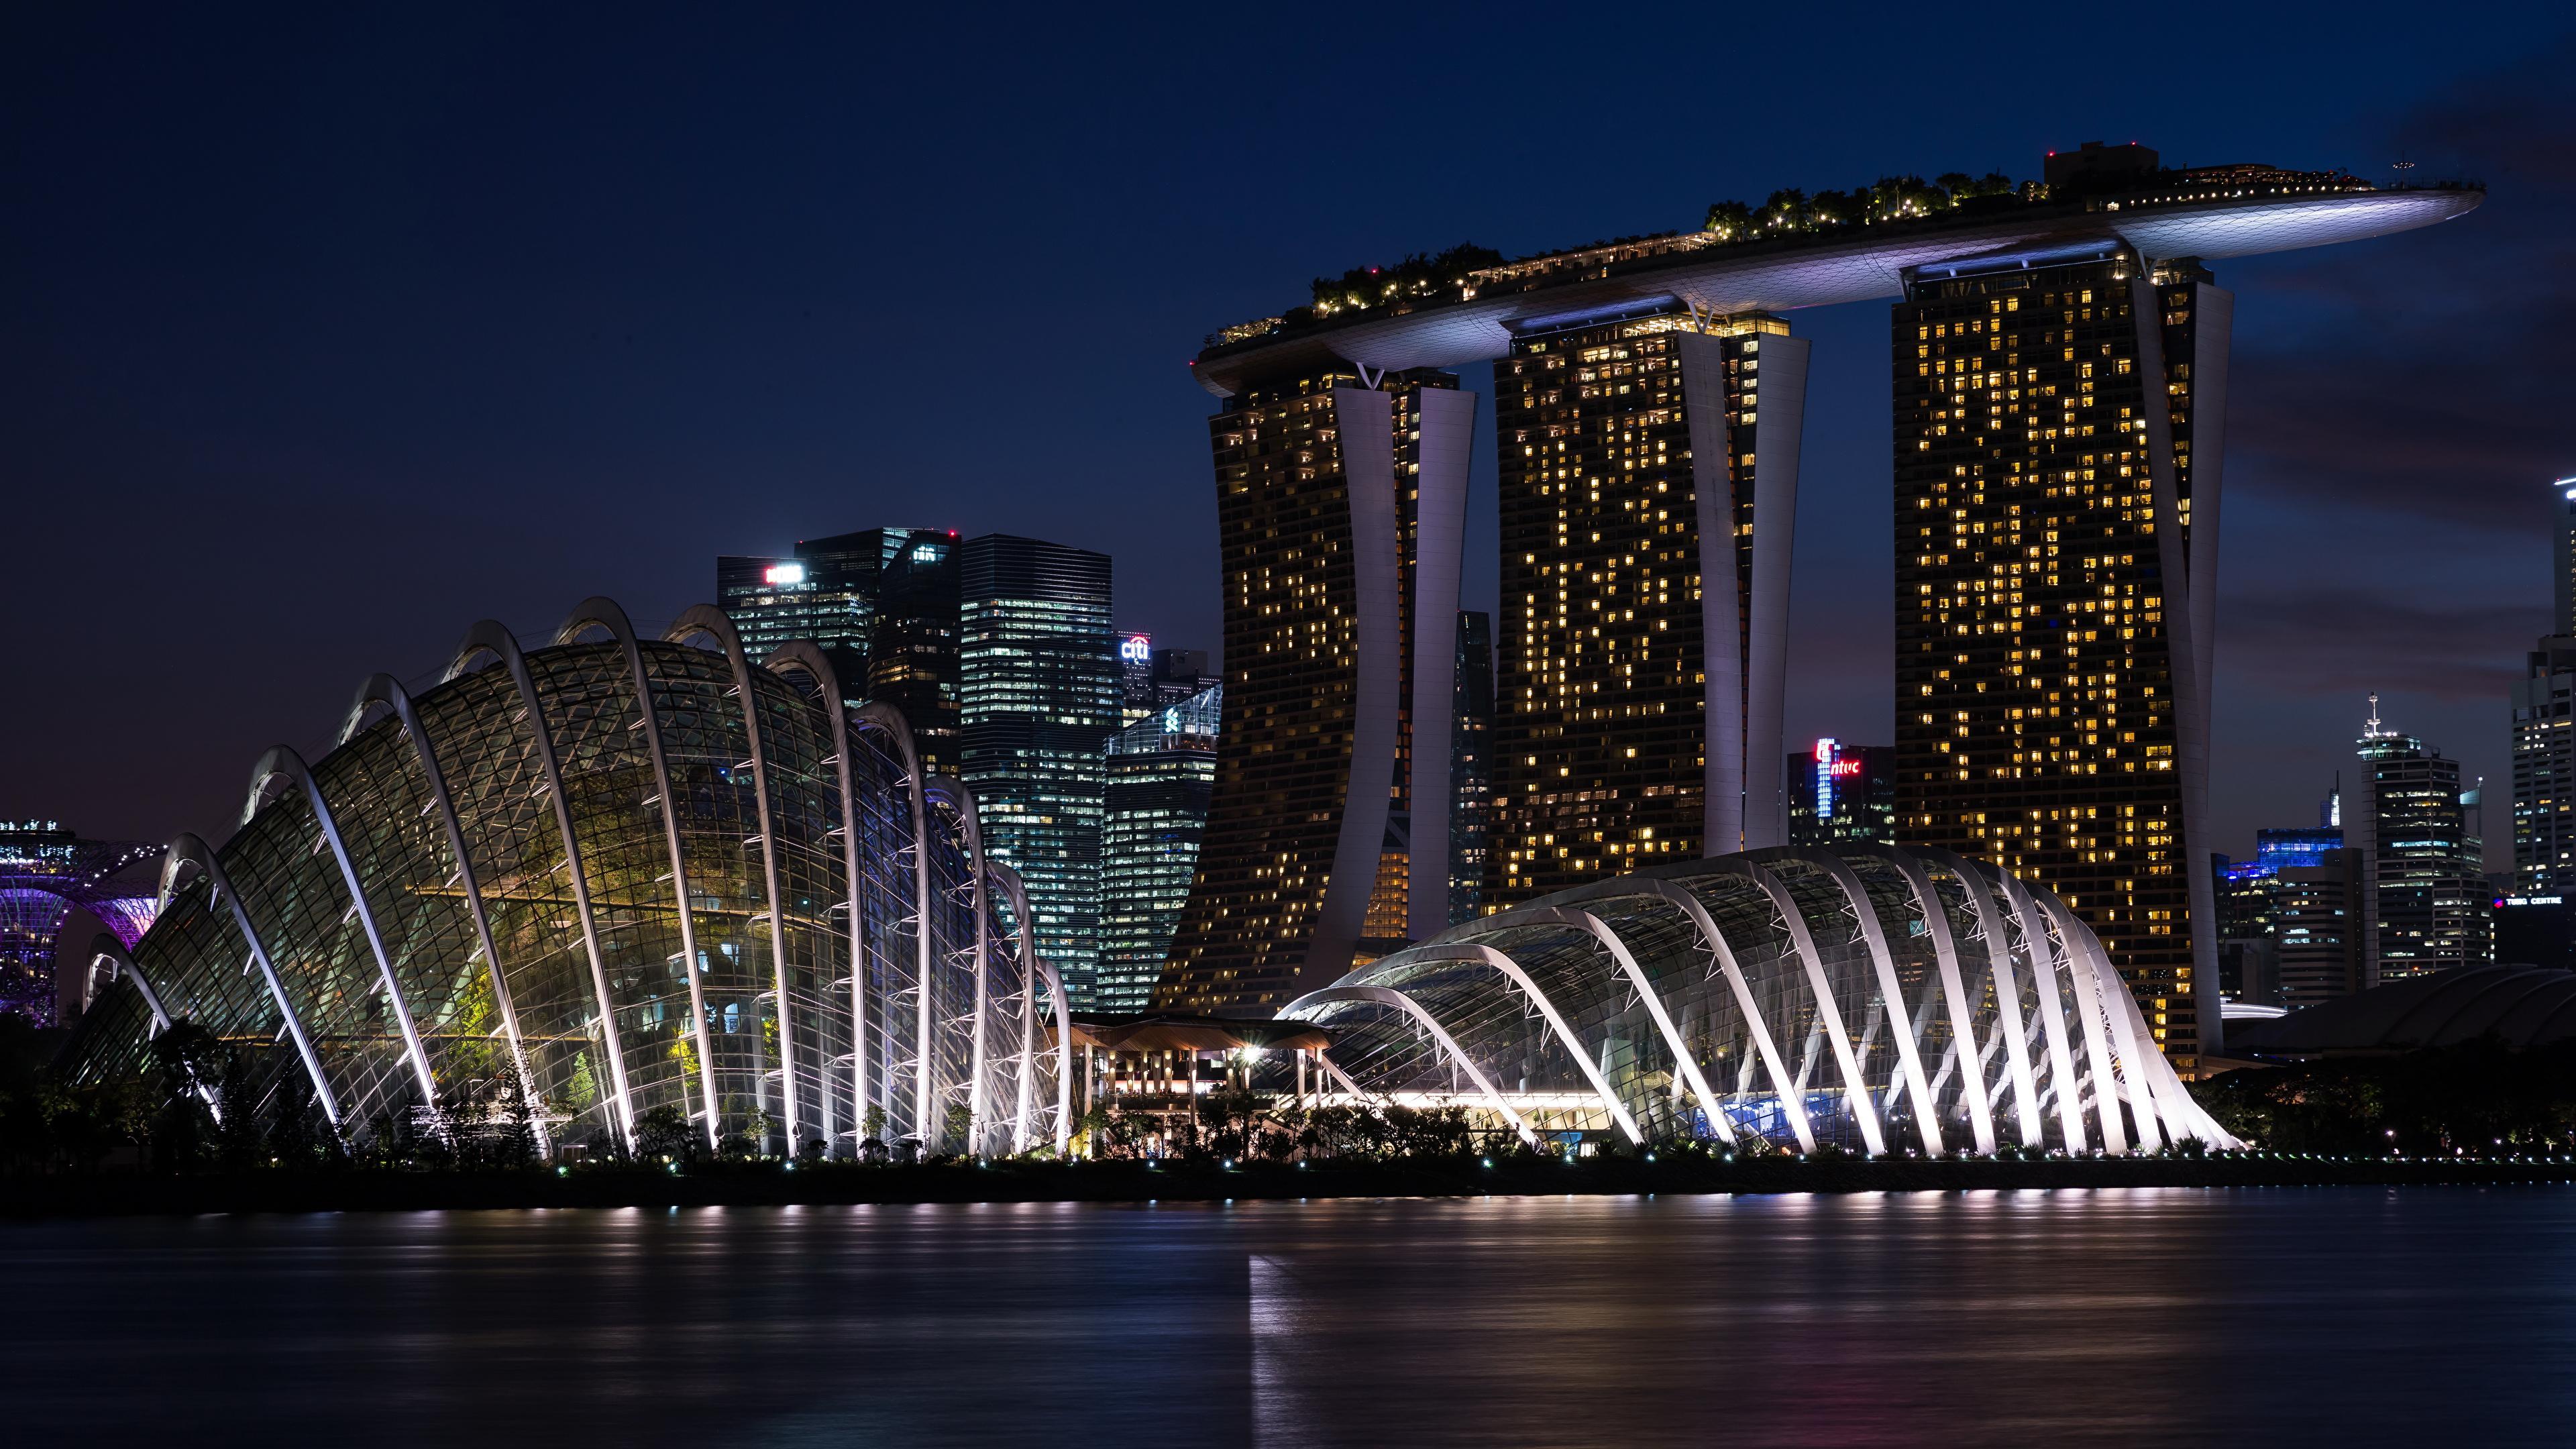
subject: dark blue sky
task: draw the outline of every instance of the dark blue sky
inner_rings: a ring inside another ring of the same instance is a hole
[[[2548,616],[2546,482],[2576,462],[2576,128],[2564,98],[2576,51],[2564,7],[1894,9],[1767,25],[1748,7],[1325,10],[1242,24],[1217,9],[778,13],[448,6],[389,13],[21,5],[0,22],[0,483],[14,660],[0,717],[0,816],[51,815],[97,836],[224,835],[256,755],[281,739],[318,754],[365,674],[432,672],[479,616],[542,637],[580,597],[606,592],[650,622],[712,595],[712,557],[885,522],[1032,533],[1115,555],[1122,622],[1174,643],[1218,644],[1214,510],[1200,393],[1183,366],[1206,330],[1298,302],[1308,277],[1469,239],[1513,253],[1695,223],[1710,200],[1955,170],[2035,175],[2047,147],[2138,138],[2182,165],[2242,160],[2487,179],[2487,206],[2431,233],[2221,266],[2239,300],[2217,704],[2216,847],[2241,854],[2258,824],[2305,824],[2377,686],[2386,715],[2503,785],[2503,687]],[[1790,732],[1890,737],[1890,514],[1886,310],[1873,304],[1792,315],[1816,344],[1800,524]],[[1493,598],[1491,457],[1480,457],[1470,603]]]

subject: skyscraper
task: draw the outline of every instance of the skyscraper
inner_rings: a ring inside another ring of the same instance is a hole
[[[1079,1008],[1090,1002],[1099,959],[1104,745],[1119,724],[1120,686],[1111,627],[1112,563],[1107,555],[1011,535],[985,535],[964,543],[955,567],[959,590],[960,751],[963,779],[978,801],[982,838],[993,857],[1014,866],[1026,887],[1040,956],[1056,967],[1070,1000]]]
[[[2359,851],[2339,848],[2320,852],[2307,864],[2281,865],[2274,879],[2271,918],[2282,1004],[2296,1011],[2361,989],[2363,978],[2362,920],[2364,915]]]
[[[809,639],[824,649],[845,689],[863,700],[869,687],[871,644],[882,583],[889,565],[910,547],[914,539],[952,540],[954,531],[904,528],[880,528],[797,542],[792,556],[720,556],[717,561],[717,602],[738,632],[747,655],[756,661],[767,658],[780,644]]]
[[[2222,397],[2233,300],[2190,260],[2151,264],[2118,239],[1911,268],[1894,319],[1899,843],[1944,846],[2047,883],[2102,939],[2164,1048],[2186,1075],[2218,1034],[2215,926],[2205,824],[2207,712],[2221,417],[2195,415],[2195,396]]]
[[[1783,842],[1781,711],[1789,569],[1808,345],[1768,314],[1712,317],[1685,303],[1666,302],[1517,330],[1496,372],[1503,613],[1494,750],[1494,835],[1488,906],[1507,906],[1653,863]]]
[[[2553,577],[2554,601],[2554,633],[2564,636],[2576,636],[2576,475],[2559,479],[2554,486],[2556,523]]]
[[[1225,710],[1215,794],[1195,882],[1155,1003],[1170,1009],[1249,1012],[1283,1005],[1302,986],[1330,982],[1353,964],[1394,837],[1433,860],[1448,860],[1453,648],[1475,399],[1441,371],[1391,372],[1307,364],[1240,386],[1211,419],[1225,603]],[[1445,927],[1449,906],[1446,870],[1407,871],[1405,933],[1419,939]],[[1441,747],[1414,750],[1416,732]]]
[[[1223,691],[1220,685],[1160,709],[1156,714],[1113,735],[1106,749],[1106,805],[1102,835],[1101,953],[1092,1009],[1113,1015],[1140,1012],[1149,1005],[1191,890],[1214,787]]]
[[[2511,687],[2512,815],[2511,822],[2515,893],[2525,896],[2576,894],[2576,728],[2571,728],[2571,701],[2576,701],[2576,637],[2553,635],[2539,639],[2526,657],[2526,676]]]
[[[2493,959],[2492,897],[2483,871],[2482,844],[2472,829],[2458,765],[2421,740],[2382,726],[2376,694],[2357,749],[2364,764],[2352,809],[2347,812],[2361,875],[2362,986]]]
[[[1810,751],[1790,756],[1787,762],[1788,802],[1788,844],[1803,847],[1825,847],[1840,842],[1895,843],[1895,752],[1891,746],[1851,746],[1831,737],[1821,737]]]
[[[962,767],[959,738],[962,691],[960,656],[960,586],[955,533],[917,532],[886,560],[869,633],[868,697],[897,706],[908,722],[926,772],[957,776]]]
[[[1489,858],[1492,816],[1491,761],[1494,691],[1491,615],[1480,611],[1462,611],[1458,618],[1456,678],[1450,778],[1454,806],[1450,856],[1450,925],[1459,924],[1479,916]]]

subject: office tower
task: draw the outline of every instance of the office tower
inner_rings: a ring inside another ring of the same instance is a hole
[[[2205,825],[2207,712],[2223,394],[2232,301],[2192,262],[2145,264],[2125,243],[2112,240],[1908,268],[1905,299],[1894,308],[1899,841],[1950,848],[2046,883],[2098,934],[2165,1050],[2186,1076],[2220,1032],[2213,985],[2216,937]]]
[[[2320,851],[2305,864],[2284,864],[2277,870],[2271,901],[2271,925],[2282,1004],[2295,1011],[2363,988],[2365,954],[2362,927],[2365,912],[2360,852],[2347,847]]]
[[[87,841],[53,821],[0,821],[0,1015],[19,1014],[40,1027],[55,1026],[66,1004],[77,1015],[86,1000],[86,990],[66,990],[56,977],[61,930],[75,907],[96,916],[125,948],[131,949],[154,918],[158,899],[140,867],[162,855],[161,848],[137,843]]]
[[[1206,651],[1154,647],[1149,634],[1133,631],[1120,635],[1119,650],[1122,724],[1132,724],[1217,686],[1221,681],[1208,673]]]
[[[2555,635],[2539,639],[2527,657],[2525,677],[2511,686],[2512,838],[2515,895],[2576,894],[2576,727],[2571,727],[2571,700],[2576,700],[2576,637]]]
[[[1218,685],[1157,710],[1153,716],[1113,734],[1106,750],[1105,814],[1102,835],[1100,962],[1091,1009],[1107,1014],[1131,1014],[1147,1009],[1167,960],[1174,935],[1189,898],[1215,784],[1223,688]]]
[[[1475,399],[1444,372],[1368,372],[1338,363],[1243,383],[1211,419],[1225,604],[1225,710],[1215,793],[1197,875],[1155,1004],[1171,1010],[1265,1012],[1347,971],[1357,953],[1394,831],[1433,861],[1448,859],[1454,632]],[[1419,939],[1445,927],[1449,904],[1445,870],[1408,873],[1404,934]],[[1412,750],[1415,730],[1444,748]]]
[[[2558,479],[2554,486],[2556,518],[2553,578],[2554,600],[2554,632],[2563,636],[2576,636],[2576,476]]]
[[[2361,880],[2362,929],[2360,987],[2492,959],[2492,899],[2484,874],[2481,843],[2471,825],[2468,795],[2461,790],[2459,766],[2421,740],[2383,727],[2374,693],[2364,731],[2356,745],[2364,764],[2350,817]]]
[[[1492,824],[1491,747],[1494,710],[1494,682],[1491,616],[1481,611],[1462,611],[1458,617],[1456,677],[1450,779],[1454,802],[1450,860],[1450,925],[1460,924],[1480,914]]]
[[[984,848],[1017,870],[1026,888],[1040,956],[1055,967],[1074,1006],[1088,1006],[1098,965],[1105,741],[1119,724],[1120,680],[1111,626],[1112,562],[1103,554],[1011,535],[986,535],[965,542],[954,567],[959,599],[959,742],[963,781],[977,798]]]
[[[960,581],[954,533],[914,533],[885,561],[869,635],[868,697],[894,705],[907,718],[926,773],[956,776],[962,767],[959,738],[962,684],[960,672]]]
[[[739,634],[747,656],[755,662],[767,659],[780,645],[808,639],[822,647],[854,703],[867,698],[871,638],[882,581],[887,568],[915,539],[954,540],[955,531],[902,528],[880,528],[798,542],[791,556],[720,556],[717,561],[717,601]]]
[[[1207,653],[1203,650],[1175,648],[1157,648],[1152,653],[1151,685],[1155,707],[1163,708],[1180,703],[1221,684],[1221,679],[1210,673]]]
[[[2576,902],[2559,893],[2533,896],[2506,896],[2493,902],[2494,958],[2498,964],[2531,965],[2560,970],[2576,970]]]
[[[1121,726],[1138,722],[1155,712],[1153,652],[1150,636],[1143,633],[1129,633],[1118,641],[1118,659],[1121,705]]]
[[[1820,737],[1810,751],[1789,756],[1785,775],[1788,795],[1788,844],[1800,847],[1824,847],[1840,842],[1895,843],[1895,750],[1889,746],[1849,746],[1832,737]]]
[[[1764,313],[1717,318],[1669,301],[1619,315],[1519,330],[1495,370],[1504,613],[1494,745],[1494,833],[1489,905],[1507,906],[1650,864],[1783,842],[1781,717],[1788,581],[1808,345]]]

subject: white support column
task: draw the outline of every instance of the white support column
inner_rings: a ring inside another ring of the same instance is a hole
[[[1368,1004],[1395,1009],[1415,1020],[1463,1072],[1524,1141],[1534,1147],[1539,1144],[1535,1133],[1485,1074],[1429,1010],[1409,996],[1385,987],[1328,987],[1301,996],[1280,1011],[1282,1017],[1339,1003]],[[1328,1075],[1339,1081],[1355,1099],[1366,1096],[1328,1056],[1319,1054],[1317,1059]]]
[[[340,744],[346,744],[361,728],[371,705],[382,703],[392,711],[407,736],[442,819],[458,882],[465,899],[514,1068],[539,1156],[550,1159],[555,1153],[544,1117],[543,1101],[529,1060],[507,977],[491,933],[487,911],[457,813],[442,770],[408,693],[390,675],[376,674],[363,682],[341,729]]]
[[[1752,566],[1746,690],[1745,847],[1751,849],[1787,844],[1784,723],[1792,563],[1806,382],[1812,345],[1807,339],[1775,334],[1760,337]]]
[[[1021,1037],[1012,1132],[1013,1151],[1020,1154],[1029,1150],[1030,1124],[1033,1106],[1036,1043],[1037,957],[1032,919],[1024,882],[1013,867],[995,862],[989,869],[1012,905],[1017,937],[1016,957],[1020,967]]]
[[[1455,722],[1456,647],[1469,475],[1478,397],[1468,391],[1425,387],[1416,392],[1420,435],[1417,452],[1415,561],[1412,632],[1413,656],[1408,931],[1413,940],[1428,940],[1448,926],[1455,784],[1450,775]]]
[[[752,773],[768,906],[782,1092],[784,1152],[790,1159],[797,1154],[800,1119],[796,1080],[796,1047],[791,994],[767,757],[749,665],[730,619],[712,606],[698,605],[684,612],[665,635],[668,642],[679,643],[700,635],[715,638],[727,659],[741,707]]]
[[[1868,1152],[1876,1156],[1888,1150],[1865,1076],[1854,1054],[1851,1038],[1811,933],[1793,898],[1776,875],[1755,862],[1736,854],[1704,861],[1703,868],[1718,873],[1743,875],[1768,896],[1802,964],[1816,1004],[1818,1022],[1829,1043],[1842,1078],[1847,1101]]]
[[[2107,1054],[2099,1042],[2100,1024],[2088,992],[2076,978],[2075,966],[2029,886],[2005,873],[2024,923],[2024,932],[2036,975],[2043,961],[2047,962],[2043,981],[2044,1025],[2049,1028],[2050,1047],[2059,1077],[2057,1092],[2061,1116],[2074,1124],[2068,1150],[2083,1150],[2081,1106],[2074,1053],[2083,1052],[2083,1066],[2095,1082],[2096,1122],[2103,1151],[2117,1155],[2125,1152],[2125,1134],[2120,1127]],[[2056,982],[2064,980],[2063,1006]]]
[[[1746,667],[1741,605],[1743,585],[1735,527],[1738,502],[1733,473],[1723,341],[1716,337],[1691,332],[1675,334],[1691,451],[1703,638],[1703,856],[1732,853],[1746,846]]]
[[[984,1035],[989,1003],[989,905],[990,883],[974,797],[961,782],[949,777],[934,777],[930,787],[933,800],[946,802],[959,821],[967,853],[973,894],[973,991],[970,1013],[967,1097],[968,1119],[966,1151],[970,1154],[981,1152],[984,1115],[986,1045]]]
[[[831,724],[837,783],[841,805],[846,927],[849,951],[852,1072],[853,1141],[863,1131],[868,1107],[865,1072],[867,1008],[864,989],[865,949],[858,811],[846,696],[829,657],[811,641],[799,640],[779,648],[765,666],[785,677],[801,670],[813,680]],[[838,1144],[830,1097],[828,1062],[818,1053],[823,1089],[822,1113],[826,1145]]]
[[[363,885],[327,801],[300,755],[287,745],[272,747],[255,766],[242,819],[246,826],[256,814],[269,781],[283,775],[301,788],[321,833],[331,851],[380,974],[389,1007],[395,1019],[424,1107],[436,1108],[439,1090],[413,1017],[392,966]]]
[[[1348,501],[1355,616],[1355,692],[1351,755],[1333,864],[1298,978],[1300,988],[1337,980],[1349,970],[1382,854],[1398,756],[1402,679],[1401,594],[1392,397],[1374,389],[1335,387],[1331,394]]]
[[[1673,1021],[1660,995],[1622,939],[1598,916],[1586,911],[1554,907],[1526,907],[1491,916],[1478,923],[1480,929],[1498,930],[1525,924],[1559,924],[1576,928],[1608,951],[1616,968],[1637,994],[1675,1063],[1675,1070],[1698,1102],[1720,1140],[1732,1143],[1736,1136],[1699,1066]]]
[[[1962,1090],[1977,1151],[1990,1155],[1996,1150],[1997,1138],[1983,1072],[1978,1062],[1973,1005],[1967,993],[1949,915],[1930,876],[1912,854],[1891,847],[1869,846],[1860,849],[1887,862],[1902,875],[1913,893],[1928,936],[1933,945],[1953,1043],[1962,1071]]]
[[[2053,921],[2072,968],[2086,983],[2084,991],[2092,997],[2092,1012],[2109,1031],[2109,1044],[2118,1051],[2118,1060],[2108,1068],[2116,1074],[2142,1151],[2157,1152],[2163,1143],[2143,1047],[2130,1027],[2131,1013],[2120,1008],[2119,999],[2131,997],[2091,932],[2085,928],[2053,893],[2042,891],[2033,895]],[[2097,1086],[2097,1100],[2109,1105],[2116,1100],[2107,1093],[2108,1079]]]
[[[291,1003],[266,948],[214,853],[199,836],[184,832],[173,840],[164,861],[156,913],[165,912],[173,895],[179,867],[195,863],[208,877],[210,898],[220,900],[229,911],[260,972],[307,1073],[326,1116],[335,1127],[342,1123],[341,1110],[301,1019]]]
[[[660,816],[665,833],[683,965],[693,1018],[692,1035],[698,1059],[704,1136],[711,1149],[720,1141],[721,1131],[708,1013],[704,999],[703,968],[695,940],[691,891],[674,799],[674,787],[640,646],[624,611],[609,599],[594,597],[577,606],[556,634],[556,644],[569,644],[592,626],[606,630],[621,647],[625,657],[656,782]]]
[[[1419,947],[1408,959],[1424,961],[1452,961],[1489,966],[1505,976],[1538,1009],[1562,1047],[1572,1057],[1595,1092],[1607,1114],[1633,1143],[1643,1144],[1644,1136],[1633,1116],[1619,1100],[1588,1049],[1534,980],[1507,954],[1481,943]]]

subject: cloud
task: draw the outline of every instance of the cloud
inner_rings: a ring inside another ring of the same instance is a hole
[[[2459,603],[2440,598],[2414,599],[2355,589],[2228,591],[2222,599],[2218,645],[2221,694],[2243,689],[2303,696],[2346,695],[2398,688],[2435,699],[2496,702],[2522,673],[2522,654],[2539,626],[2528,608],[2483,602]]]

